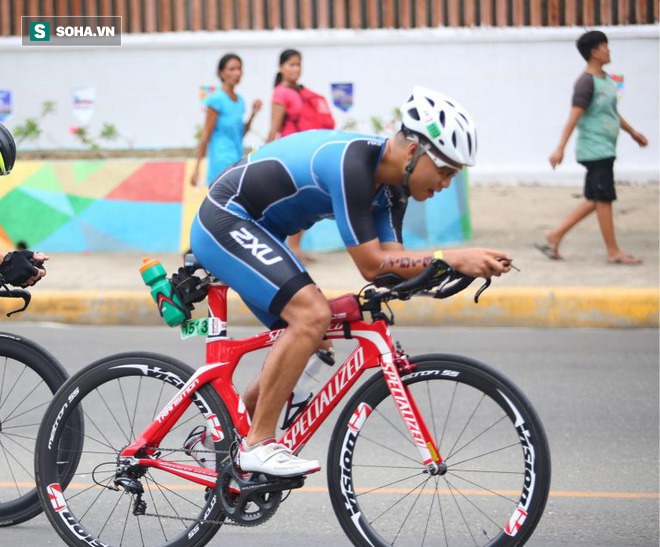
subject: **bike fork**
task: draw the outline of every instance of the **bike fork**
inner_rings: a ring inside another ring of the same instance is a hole
[[[412,368],[403,352],[398,347],[395,355],[391,354],[383,355],[381,365],[384,373],[385,379],[394,401],[420,455],[421,461],[431,475],[444,475],[447,469],[436,443],[428,428],[418,407],[407,388],[401,380],[400,372],[410,372]]]

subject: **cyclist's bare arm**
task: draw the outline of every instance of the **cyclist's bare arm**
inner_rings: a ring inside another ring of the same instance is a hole
[[[364,279],[371,281],[378,275],[384,273],[395,273],[404,278],[411,278],[420,273],[434,258],[433,253],[428,251],[424,252],[405,250],[401,244],[395,243],[382,243],[375,239],[359,245],[348,247],[348,251]],[[511,258],[506,252],[492,249],[474,248],[466,249],[451,249],[443,251],[443,259],[455,269],[470,276],[489,278],[510,271]]]

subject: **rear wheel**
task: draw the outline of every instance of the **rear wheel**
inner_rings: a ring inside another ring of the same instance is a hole
[[[328,464],[328,481],[334,510],[345,532],[355,545],[484,545],[511,546],[524,544],[538,524],[545,506],[550,486],[550,454],[543,427],[534,409],[517,387],[492,368],[467,358],[445,355],[427,355],[411,359],[414,370],[402,376],[402,380],[418,407],[447,467],[439,475],[430,475],[424,467],[382,375],[376,375],[354,395],[343,411],[333,432]]]
[[[45,412],[57,389],[64,383],[68,376],[64,368],[48,351],[31,341],[11,333],[0,333],[0,526],[11,526],[31,519],[42,511],[34,480],[34,454],[37,432]],[[64,440],[70,450],[78,447],[79,435],[68,435]],[[72,466],[60,466],[61,482],[68,482]]]
[[[147,505],[140,508],[140,495],[126,487],[115,488],[118,453],[142,433],[161,411],[167,412],[168,404],[195,372],[191,367],[169,357],[147,353],[131,353],[111,356],[94,363],[72,377],[62,388],[49,408],[39,433],[35,466],[39,494],[48,518],[62,538],[70,545],[87,545],[96,540],[100,543],[118,545],[204,545],[212,538],[224,520],[216,489],[210,489],[153,467],[133,466],[125,476],[127,482],[142,488],[141,500]],[[198,467],[203,465],[219,472],[228,461],[233,428],[229,415],[215,390],[205,385],[193,397],[193,402],[159,444],[156,456],[159,460],[183,463]],[[85,423],[84,442],[73,480],[68,486],[59,483],[55,470],[59,443],[71,426],[69,419],[76,408],[82,411]],[[215,434],[194,444],[190,442],[205,428]]]

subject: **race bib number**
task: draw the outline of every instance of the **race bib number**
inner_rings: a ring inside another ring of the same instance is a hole
[[[204,318],[184,321],[181,325],[181,336],[183,340],[194,336],[215,336],[219,335],[226,330],[226,323],[217,318],[213,317],[209,318]]]

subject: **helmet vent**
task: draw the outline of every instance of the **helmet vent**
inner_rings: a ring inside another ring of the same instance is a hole
[[[445,102],[453,108],[455,108],[454,104],[448,100],[445,100]]]
[[[414,120],[419,121],[420,119],[419,113],[417,109],[418,108],[412,108],[408,110],[408,113]]]
[[[469,124],[469,122],[465,115],[463,113],[459,112],[458,113],[465,122]]]
[[[455,130],[452,134],[452,142],[454,147],[458,146],[457,145],[457,141],[456,132]]]
[[[445,112],[444,110],[441,110],[439,114],[439,120],[442,127],[444,128],[445,126],[446,117]]]
[[[435,106],[435,102],[429,97],[425,97],[425,98],[432,108],[433,107]]]
[[[470,135],[468,131],[467,135],[468,151],[468,152],[471,156],[472,152],[472,140]]]

